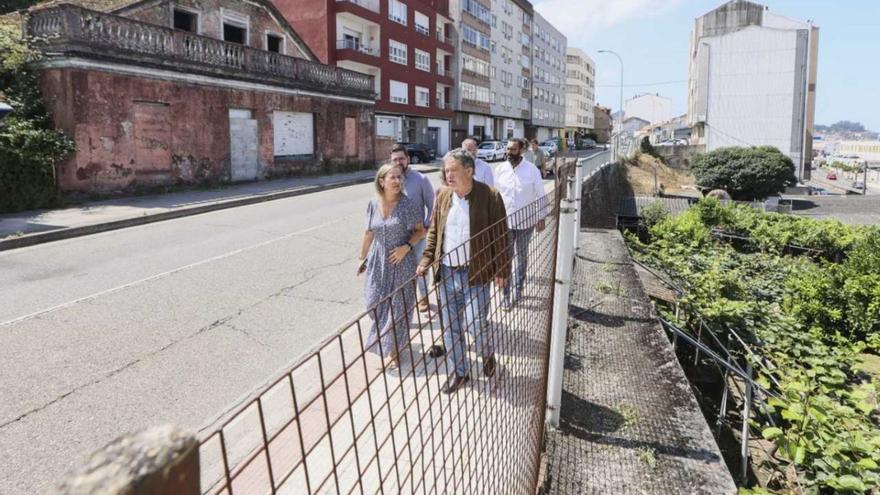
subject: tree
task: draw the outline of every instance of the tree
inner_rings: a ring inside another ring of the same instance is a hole
[[[747,200],[762,199],[784,191],[786,187],[796,185],[795,167],[791,159],[772,146],[760,146],[751,148],[739,147],[720,148],[711,152],[695,156],[691,164],[691,170],[696,180],[697,185],[710,189],[725,189],[734,200]]]
[[[0,4],[0,15],[6,14],[14,11],[26,9],[39,3],[41,0],[6,0]]]

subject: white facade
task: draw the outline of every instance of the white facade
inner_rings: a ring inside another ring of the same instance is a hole
[[[807,22],[796,21],[771,13],[764,6],[744,1],[732,1],[696,20],[691,40],[688,121],[694,128],[692,144],[705,144],[707,152],[721,147],[771,145],[788,155],[796,164],[800,179],[808,178],[814,113],[818,29]]]
[[[672,118],[672,103],[671,99],[654,94],[644,94],[633,97],[624,103],[624,113],[626,118],[635,117],[646,121],[650,124],[656,124],[668,121]]]
[[[541,142],[558,134],[558,130],[565,127],[566,103],[566,56],[567,38],[537,12],[535,12],[533,25],[532,94],[531,125],[535,127],[536,138]]]
[[[495,119],[495,138],[505,138],[511,136],[524,137],[523,130],[516,134],[517,129],[524,129],[524,120],[530,118],[531,92],[531,29],[532,21],[531,14],[513,0],[492,0],[491,5],[492,22],[491,39],[492,55],[490,92],[491,90],[491,113]],[[516,120],[520,122],[511,125],[510,120]]]
[[[566,112],[565,125],[568,130],[575,133],[580,132],[586,132],[595,128],[593,107],[595,106],[595,62],[581,48],[567,47],[566,52],[566,65],[567,69],[566,86]]]

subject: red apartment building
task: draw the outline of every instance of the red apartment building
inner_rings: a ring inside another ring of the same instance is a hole
[[[451,94],[454,81],[451,68],[454,60],[455,50],[452,40],[454,26],[449,16],[449,0],[275,0],[275,5],[321,62],[373,76],[378,99],[375,107],[376,135],[400,141],[425,143],[440,153],[445,153],[450,147]]]

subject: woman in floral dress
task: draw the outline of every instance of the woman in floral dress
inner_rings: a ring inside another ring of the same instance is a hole
[[[399,167],[388,164],[378,170],[375,181],[377,197],[368,204],[366,219],[366,228],[361,247],[359,273],[366,272],[365,291],[365,301],[373,322],[366,344],[367,349],[382,356],[386,369],[399,366],[399,352],[409,341],[409,328],[416,299],[414,278],[417,263],[411,247],[425,236],[422,214],[414,203],[403,192],[403,176]]]

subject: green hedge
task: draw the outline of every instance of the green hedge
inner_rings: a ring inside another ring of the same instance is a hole
[[[59,202],[59,195],[54,178],[54,165],[75,150],[72,139],[55,129],[40,92],[37,75],[30,67],[39,57],[39,52],[28,47],[20,35],[20,27],[14,23],[0,24],[0,95],[15,111],[2,122],[0,129],[0,213],[56,206]]]

